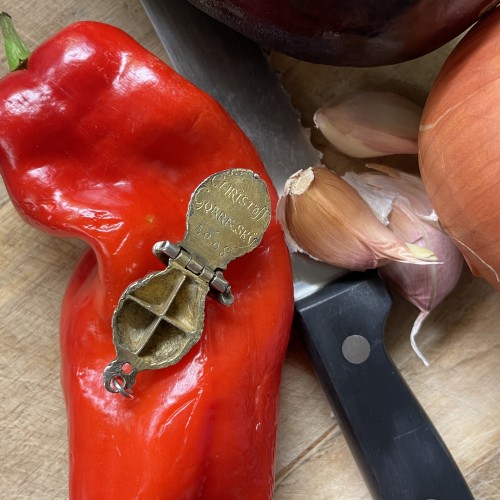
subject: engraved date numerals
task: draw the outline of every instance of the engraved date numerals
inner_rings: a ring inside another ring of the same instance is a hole
[[[193,193],[188,210],[187,227],[182,246],[205,260],[210,267],[224,269],[230,261],[254,249],[260,242],[271,218],[271,210],[268,190],[263,180],[251,171],[243,169],[232,169],[209,177]]]

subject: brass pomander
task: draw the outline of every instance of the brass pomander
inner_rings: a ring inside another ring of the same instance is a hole
[[[269,224],[271,217],[270,200],[266,185],[258,175],[247,169],[231,169],[213,175],[204,180],[193,193],[188,208],[186,230],[183,240],[178,245],[165,241],[156,243],[153,248],[155,255],[167,265],[166,269],[150,274],[128,286],[120,298],[112,318],[113,340],[118,357],[104,369],[104,385],[108,391],[130,397],[137,373],[142,370],[163,368],[178,362],[201,337],[204,324],[205,299],[208,292],[224,305],[232,305],[233,299],[229,284],[223,276],[223,271],[229,262],[256,248]]]

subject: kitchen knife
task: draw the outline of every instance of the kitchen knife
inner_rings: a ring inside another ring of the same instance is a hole
[[[373,497],[389,499],[469,499],[473,498],[462,475],[438,433],[402,378],[386,352],[383,339],[386,319],[391,306],[391,298],[376,272],[349,273],[292,253],[296,309],[303,339],[321,383]],[[265,54],[257,45],[199,11],[185,0],[141,0],[176,70],[221,103],[256,146],[268,172],[279,192],[290,175],[300,169],[319,164],[319,154],[313,147]]]

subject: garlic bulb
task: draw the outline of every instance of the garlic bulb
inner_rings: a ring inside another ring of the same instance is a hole
[[[394,93],[374,92],[358,92],[338,103],[326,106],[317,110],[314,116],[314,122],[327,140],[341,152],[354,158],[365,158],[399,154],[418,154],[417,141],[422,110],[419,106],[405,98]]]
[[[380,200],[390,200],[391,207],[388,213],[385,206],[379,217],[386,220],[389,228],[396,236],[417,245],[432,249],[443,264],[438,266],[417,266],[392,262],[379,269],[379,273],[391,290],[397,292],[418,308],[420,312],[414,323],[410,336],[411,346],[427,366],[428,362],[417,346],[416,337],[424,321],[430,313],[456,286],[463,266],[463,257],[458,249],[437,223],[435,215],[420,178],[380,165],[370,165],[386,175],[378,173],[346,174],[345,179],[365,196],[369,192],[371,197]],[[380,203],[371,205],[376,210],[384,204]]]
[[[433,252],[420,246],[405,242],[378,220],[368,205],[351,186],[326,167],[316,167],[299,171],[287,181],[284,194],[280,199],[278,206],[278,216],[283,226],[291,250],[303,252],[318,260],[350,270],[362,270],[378,267],[392,261],[420,264],[436,263],[437,259]]]

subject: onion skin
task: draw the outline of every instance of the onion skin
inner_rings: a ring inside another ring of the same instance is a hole
[[[500,291],[500,141],[497,136],[500,125],[500,9],[497,8],[476,24],[458,44],[443,66],[432,88],[423,112],[419,136],[419,163],[422,179],[432,204],[444,229],[451,237],[461,251],[474,275],[483,277],[493,288]]]

